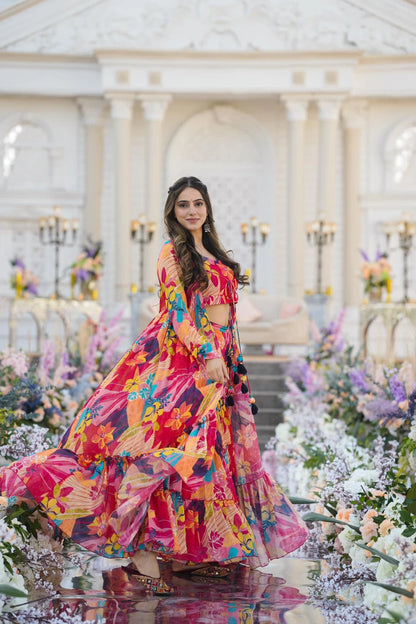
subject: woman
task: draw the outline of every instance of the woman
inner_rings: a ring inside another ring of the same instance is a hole
[[[210,199],[205,184],[193,177],[179,179],[169,190],[165,208],[165,222],[170,240],[163,245],[158,262],[158,277],[160,284],[160,311],[85,404],[66,433],[58,448],[16,462],[0,472],[2,493],[36,500],[62,532],[88,549],[107,557],[130,557],[134,565],[127,567],[148,590],[161,595],[172,592],[161,578],[156,554],[173,561],[173,570],[216,576],[227,574],[231,563],[243,561],[256,568],[299,547],[306,540],[307,530],[285,496],[262,468],[253,415],[255,410],[236,336],[235,311],[238,284],[246,283],[239,266],[221,247],[215,229]]]

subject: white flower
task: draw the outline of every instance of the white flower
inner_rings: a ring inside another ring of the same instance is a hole
[[[392,598],[392,593],[385,589],[367,582],[364,589],[364,604],[372,610],[376,612],[380,610],[380,605],[386,606]]]
[[[384,583],[388,583],[392,578],[396,570],[396,566],[389,563],[385,560],[381,559],[378,565],[376,572],[376,578],[378,582]]]
[[[377,481],[378,477],[378,470],[372,469],[356,468],[351,475],[343,484],[345,489],[352,494],[358,494],[362,492],[363,486],[368,485],[366,486],[372,485]]]
[[[345,527],[339,534],[338,537],[339,541],[340,541],[345,553],[349,554],[352,547],[357,538],[358,533],[349,527]]]
[[[408,435],[409,439],[416,441],[416,423],[415,421],[412,425]]]

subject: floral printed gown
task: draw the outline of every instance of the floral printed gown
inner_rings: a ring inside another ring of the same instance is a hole
[[[239,378],[237,367],[241,360],[234,329],[237,284],[231,270],[220,262],[204,259],[210,282],[206,294],[195,288],[185,292],[178,275],[178,265],[171,242],[162,247],[158,263],[158,276],[160,284],[160,311],[88,400],[65,434],[58,448],[22,459],[0,470],[0,482],[2,495],[36,500],[63,533],[87,549],[106,557],[127,557],[139,549],[147,549],[178,561],[217,562],[246,559],[253,568],[298,548],[306,539],[307,529],[279,487],[263,469],[245,377]],[[209,321],[203,306],[210,302],[210,289],[231,302],[231,327],[222,327]],[[228,386],[208,381],[203,359],[220,355],[229,361],[230,379]]]

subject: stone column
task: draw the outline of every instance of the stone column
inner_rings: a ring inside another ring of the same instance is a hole
[[[103,169],[103,121],[105,104],[104,100],[92,98],[79,98],[78,101],[82,114],[85,127],[85,203],[83,225],[83,235],[85,240],[87,236],[91,236],[94,241],[102,240],[101,221],[102,167]]]
[[[156,284],[156,266],[160,243],[160,237],[163,230],[162,209],[162,179],[163,169],[162,146],[162,124],[171,96],[166,94],[154,95],[149,94],[140,97],[146,124],[146,139],[145,156],[146,178],[146,202],[144,211],[148,220],[156,223],[156,229],[152,240],[146,247],[144,270],[145,274],[144,279],[145,289],[152,287]]]
[[[319,149],[318,172],[318,185],[317,208],[318,214],[323,213],[325,220],[332,222],[335,220],[336,177],[337,159],[337,138],[340,104],[340,99],[317,100],[318,115],[319,117]],[[331,244],[323,251],[324,257],[322,275],[322,282],[323,288],[332,287],[331,279],[333,272],[333,245]]]
[[[360,165],[362,114],[365,106],[363,102],[350,102],[342,108],[343,132],[343,177],[344,181],[343,188],[343,262],[344,266],[343,273],[343,297],[345,306],[359,306],[361,301],[361,285],[358,277],[361,263],[360,253],[362,226],[359,200],[360,188]]]
[[[304,211],[305,189],[304,183],[305,157],[305,123],[307,118],[308,100],[287,96],[283,97],[286,108],[288,127],[287,195],[288,199],[287,210],[287,254],[288,294],[293,297],[303,298],[304,292],[304,272],[305,222]]]
[[[114,163],[115,189],[114,198],[115,248],[115,298],[120,303],[126,301],[131,282],[131,247],[130,232],[131,210],[131,123],[134,99],[126,96],[111,98],[111,116],[113,121],[114,135]]]

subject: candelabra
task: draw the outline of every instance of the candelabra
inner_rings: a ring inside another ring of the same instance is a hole
[[[60,218],[60,206],[54,206],[54,215],[47,217],[40,217],[39,224],[40,242],[44,245],[54,245],[55,249],[55,280],[54,278],[55,287],[54,294],[56,298],[60,298],[59,287],[59,258],[61,246],[74,246],[79,226],[78,219],[71,220]],[[68,240],[70,230],[72,235],[70,240]]]
[[[326,222],[322,213],[320,213],[317,220],[306,224],[306,228],[307,242],[317,247],[317,294],[322,294],[322,257],[323,247],[333,242],[336,231],[336,224],[334,223]]]
[[[257,247],[264,244],[270,231],[270,225],[267,223],[259,223],[257,217],[251,217],[250,221],[251,231],[251,240],[247,241],[247,235],[249,230],[249,226],[246,222],[241,224],[241,231],[244,244],[248,244],[251,248],[251,282],[252,292],[256,294],[256,255]],[[260,242],[257,237],[257,230],[259,230],[261,237]]]
[[[409,254],[412,247],[413,239],[415,232],[415,224],[411,222],[409,213],[402,213],[402,220],[397,223],[388,223],[384,224],[384,232],[386,237],[387,249],[389,249],[390,241],[392,235],[397,233],[399,238],[399,246],[403,253],[403,280],[404,294],[402,302],[405,303],[409,302],[408,293],[409,282],[408,277],[408,264]]]
[[[130,228],[131,238],[139,244],[139,287],[140,292],[144,292],[144,251],[145,245],[151,241],[156,229],[156,224],[153,222],[148,222],[145,215],[141,214],[137,220],[132,220]]]

